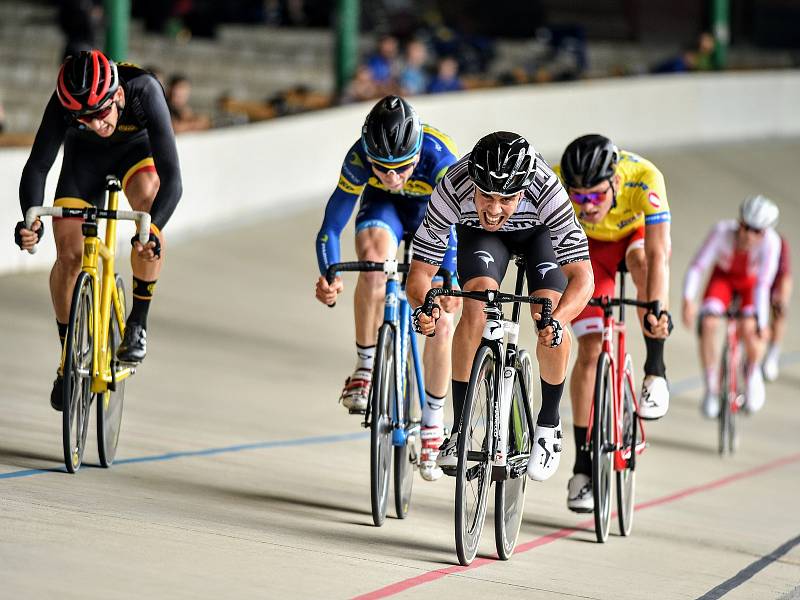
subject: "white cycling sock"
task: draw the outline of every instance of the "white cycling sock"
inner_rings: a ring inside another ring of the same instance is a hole
[[[376,346],[362,346],[356,343],[356,349],[357,357],[356,370],[361,370],[372,371],[373,367]]]
[[[719,380],[718,371],[716,367],[708,367],[705,372],[705,381],[706,389],[709,393],[714,394],[719,394]]]
[[[426,390],[422,413],[422,425],[425,427],[443,427],[444,421],[444,406],[446,397],[438,397],[431,394]]]

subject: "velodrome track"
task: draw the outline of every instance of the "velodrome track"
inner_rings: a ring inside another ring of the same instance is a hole
[[[341,384],[352,366],[352,277],[340,304],[331,311],[312,299],[316,268],[311,244],[321,217],[321,206],[172,245],[150,317],[150,355],[128,387],[118,461],[109,471],[95,468],[96,451],[87,451],[87,465],[75,476],[66,475],[61,464],[60,419],[47,400],[56,365],[57,344],[45,272],[0,277],[0,598],[346,598],[350,597],[521,598],[767,598],[800,598],[800,406],[796,395],[800,383],[799,302],[794,299],[782,377],[769,387],[765,410],[743,423],[740,453],[723,461],[716,454],[716,424],[702,420],[698,414],[699,376],[693,335],[679,324],[668,345],[667,359],[673,394],[670,415],[647,429],[651,445],[637,469],[637,511],[632,538],[610,537],[605,546],[595,543],[591,520],[565,510],[565,489],[574,452],[568,398],[562,408],[567,440],[561,469],[550,482],[530,485],[518,552],[509,562],[494,561],[493,530],[488,519],[479,557],[469,570],[457,567],[453,538],[453,479],[428,484],[416,478],[410,518],[373,528],[369,510],[368,439],[356,420],[335,403]],[[760,191],[780,201],[782,230],[792,236],[800,224],[797,178],[800,140],[754,142],[644,153],[665,171],[673,214],[672,298],[675,312],[685,265],[714,219],[731,217],[744,194]],[[342,256],[352,257],[349,232]],[[642,364],[641,343],[632,346]]]

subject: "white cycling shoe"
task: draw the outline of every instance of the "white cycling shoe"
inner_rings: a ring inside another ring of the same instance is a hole
[[[764,379],[768,382],[773,382],[777,380],[779,375],[779,360],[780,352],[777,347],[771,346],[768,351],[762,367]]]
[[[556,471],[560,462],[562,447],[562,429],[560,423],[554,427],[536,425],[534,435],[534,443],[532,453],[527,468],[527,474],[533,481],[544,481],[550,478]]]
[[[594,510],[594,506],[592,488],[592,480],[587,474],[579,473],[572,476],[568,483],[568,489],[567,506],[569,510],[578,513],[589,513]]]
[[[761,369],[755,365],[750,371],[746,384],[746,397],[745,408],[750,413],[758,412],[763,406],[765,402],[765,387]]]
[[[652,375],[647,375],[644,379],[640,397],[638,414],[642,419],[651,420],[659,419],[667,413],[669,405],[669,390],[666,378]]]
[[[444,429],[440,426],[428,427],[423,426],[421,429],[421,449],[419,471],[422,478],[427,481],[435,481],[441,478],[443,474],[442,469],[438,466],[436,461],[440,451],[439,449],[443,442]]]
[[[457,467],[458,461],[458,441],[459,433],[454,431],[443,443],[439,448],[439,452],[436,460],[436,464],[438,467],[451,468]]]
[[[718,394],[706,391],[701,406],[701,413],[705,418],[712,419],[718,417],[720,409],[720,398]]]
[[[350,413],[363,413],[367,408],[371,384],[372,372],[366,369],[357,369],[346,381],[340,397],[340,401]]]

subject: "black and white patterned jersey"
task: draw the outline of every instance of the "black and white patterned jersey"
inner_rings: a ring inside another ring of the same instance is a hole
[[[523,195],[514,214],[504,223],[499,232],[517,231],[543,225],[548,227],[556,256],[560,265],[589,259],[587,238],[576,217],[567,194],[557,177],[541,155],[537,154],[536,172],[533,182]],[[464,156],[449,168],[445,176],[437,185],[432,194],[423,220],[415,235],[413,242],[413,258],[434,265],[440,265],[448,245],[450,226],[456,223],[477,228],[481,227],[474,201],[475,187],[468,175],[468,156]]]

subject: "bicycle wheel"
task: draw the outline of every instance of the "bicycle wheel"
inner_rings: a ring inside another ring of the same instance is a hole
[[[414,478],[414,471],[418,461],[421,449],[419,404],[416,373],[409,340],[402,401],[407,424],[406,432],[413,431],[413,434],[407,435],[405,444],[401,446],[394,446],[394,463],[393,468],[395,509],[397,518],[404,519],[407,515],[409,510]]]
[[[116,454],[122,418],[125,386],[125,380],[115,382],[115,390],[109,390],[97,396],[97,435],[99,460],[101,465],[106,468],[112,464]],[[120,327],[112,306],[108,334],[109,356],[112,370],[116,370],[116,352],[122,340]],[[115,283],[121,306],[121,311],[124,319],[126,306],[125,289],[122,278],[117,274],[115,278]]]
[[[640,441],[640,436],[636,421],[633,384],[633,368],[631,356],[626,354],[621,412],[622,449],[629,449],[631,457],[625,469],[616,471],[616,483],[617,511],[620,535],[628,536],[632,530],[635,492],[635,457],[636,447]]]
[[[491,482],[491,468],[493,409],[496,387],[495,362],[491,347],[480,346],[475,356],[462,415],[458,444],[458,462],[456,472],[455,513],[455,533],[457,554],[461,565],[469,565],[475,557],[486,515],[488,492]]]
[[[612,411],[613,389],[612,363],[610,356],[603,352],[598,361],[595,384],[592,430],[592,485],[594,504],[594,515],[596,535],[598,542],[602,543],[606,541],[609,532],[611,512],[611,476],[613,469],[612,462],[613,458],[612,445]]]
[[[726,343],[722,353],[720,388],[720,407],[718,417],[718,452],[723,457],[728,451],[730,444],[732,420],[731,407],[731,401],[729,389],[729,371],[730,350]]]
[[[508,560],[515,548],[523,515],[527,481],[526,472],[531,450],[533,424],[530,405],[532,374],[532,364],[530,355],[526,350],[521,350],[513,389],[507,451],[509,478],[495,483],[495,509],[494,516],[496,549],[501,560]]]
[[[395,394],[394,330],[390,324],[383,324],[380,329],[373,373],[373,383],[370,396],[371,406],[370,478],[371,490],[371,507],[374,524],[380,527],[384,522],[387,510],[389,485],[392,454],[391,434],[392,426],[390,411]]]
[[[62,420],[63,451],[66,468],[71,473],[75,473],[81,466],[88,431],[90,406],[92,399],[91,391],[94,348],[93,344],[94,328],[93,281],[88,273],[80,272],[73,293],[66,340],[66,348],[64,366],[64,390]]]

